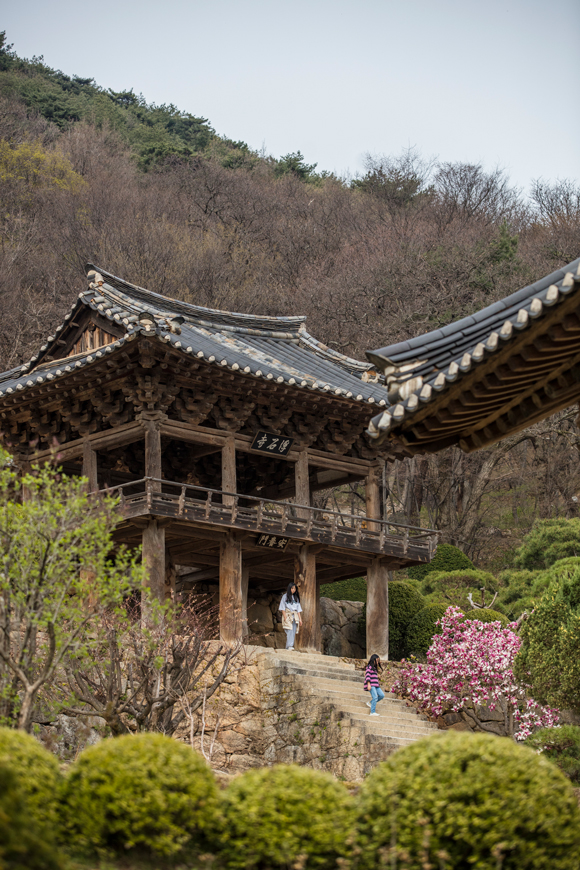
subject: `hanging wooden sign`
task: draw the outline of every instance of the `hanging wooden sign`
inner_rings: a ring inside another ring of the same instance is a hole
[[[289,542],[290,538],[267,534],[262,534],[257,538],[256,545],[258,546],[270,549],[279,550],[285,550]]]
[[[266,432],[259,431],[252,442],[251,449],[259,452],[268,453],[272,455],[283,456],[287,455],[290,450],[293,443],[293,439]]]

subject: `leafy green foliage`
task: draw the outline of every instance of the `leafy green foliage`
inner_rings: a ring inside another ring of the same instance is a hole
[[[322,584],[320,588],[320,596],[328,598],[338,601],[342,600],[349,601],[359,601],[366,602],[367,594],[367,588],[366,579],[362,577],[358,577],[329,584]]]
[[[389,584],[389,657],[393,660],[399,660],[406,655],[406,631],[411,621],[426,605],[425,597],[412,585],[399,580]]]
[[[438,547],[434,557],[430,563],[412,566],[408,570],[408,574],[412,579],[423,580],[428,573],[443,571],[448,572],[475,568],[470,559],[455,546],[448,544],[440,544]]]
[[[433,636],[441,631],[436,623],[443,615],[447,609],[446,605],[438,604],[429,604],[416,613],[410,622],[407,628],[405,640],[405,657],[413,656],[423,660],[431,644]]]
[[[35,738],[21,731],[0,727],[0,763],[9,767],[16,777],[27,807],[27,814],[39,828],[45,829],[45,835],[51,836],[58,823],[56,799],[62,780],[58,761],[52,754],[43,748]]]
[[[286,175],[291,175],[303,181],[309,181],[317,178],[315,171],[317,163],[310,165],[306,163],[304,157],[300,151],[294,153],[290,153],[283,156],[277,161],[274,170],[274,174],[277,178]]]
[[[142,571],[135,558],[117,549],[113,560],[113,532],[117,522],[116,501],[111,499],[92,500],[87,496],[84,478],[66,478],[47,464],[20,478],[6,453],[0,450],[0,592],[4,605],[0,610],[0,635],[4,636],[0,649],[0,721],[29,731],[40,692],[54,677],[59,666],[72,647],[80,654],[90,642],[89,622],[105,609],[122,607],[124,596],[141,583]],[[15,500],[22,488],[28,495],[21,503]]]
[[[580,727],[573,725],[561,725],[563,726],[542,728],[526,739],[526,745],[542,754],[556,764],[575,786],[580,786]]]
[[[141,169],[147,169],[171,156],[186,158],[203,152],[218,138],[206,119],[181,111],[173,104],[163,105],[148,104],[142,95],[136,95],[133,90],[116,92],[99,87],[93,79],[67,75],[46,65],[42,57],[24,60],[0,45],[0,95],[20,98],[31,108],[62,129],[82,120],[115,130],[134,151]],[[239,143],[230,142],[227,147],[228,152],[238,151]]]
[[[160,855],[173,855],[188,847],[201,847],[215,824],[218,804],[216,784],[212,773],[201,756],[185,745],[162,735],[148,733],[109,739],[85,750],[71,768],[66,779],[63,794],[63,823],[68,840],[81,849],[89,851],[104,849],[122,853],[139,846],[147,848]]]
[[[463,609],[469,606],[468,594],[473,595],[475,590],[477,590],[476,598],[485,600],[486,595],[491,597],[499,587],[497,579],[490,573],[475,569],[466,569],[450,571],[434,571],[427,574],[422,583],[422,592],[433,602],[446,602],[448,606],[457,606]]]
[[[436,734],[400,750],[371,772],[361,789],[359,819],[360,870],[374,870],[377,866],[440,867],[476,867],[480,870],[574,870],[580,864],[580,813],[571,784],[552,764],[526,747],[489,735],[448,732]]]
[[[30,813],[26,798],[20,785],[18,776],[13,767],[6,764],[4,759],[0,759],[0,870],[61,870],[63,865],[52,843],[52,836],[44,829],[39,828]]]
[[[345,788],[328,773],[295,766],[280,765],[275,767],[248,771],[234,780],[224,794],[225,823],[219,839],[219,848],[228,868],[257,868],[303,866],[331,869],[337,867],[337,858],[347,856],[352,839],[354,822],[354,801]]]
[[[568,558],[555,563],[547,574],[552,582],[521,627],[522,646],[516,659],[514,671],[518,678],[526,678],[530,683],[534,697],[539,701],[556,707],[580,711],[580,558]]]
[[[533,570],[549,568],[557,561],[570,557],[580,556],[580,518],[566,519],[562,518],[537,521],[525,537],[521,546],[516,553],[514,562],[516,567]]]
[[[478,620],[484,623],[490,623],[499,621],[504,629],[508,625],[509,621],[507,617],[504,614],[489,608],[480,608],[478,609],[470,610],[465,615],[465,619],[474,620]]]

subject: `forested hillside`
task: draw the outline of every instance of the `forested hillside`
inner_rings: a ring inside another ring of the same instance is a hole
[[[309,166],[299,152],[277,160],[251,151],[245,144],[217,136],[209,122],[169,106],[153,106],[133,91],[107,92],[95,82],[48,68],[41,59],[20,60],[2,35],[0,49],[0,200],[2,204],[0,368],[4,370],[26,359],[56,325],[84,285],[84,265],[88,260],[151,290],[206,306],[272,314],[307,314],[310,332],[348,355],[361,357],[365,350],[435,328],[483,306],[569,262],[580,254],[580,187],[570,180],[551,185],[532,180],[525,194],[513,188],[504,172],[466,163],[426,163],[418,153],[368,158],[366,172],[356,179],[340,179]],[[486,564],[504,559],[536,516],[568,515],[576,509],[572,499],[580,486],[577,432],[570,412],[483,453],[465,457],[458,451],[390,467],[389,500],[396,514],[443,528],[447,539]]]

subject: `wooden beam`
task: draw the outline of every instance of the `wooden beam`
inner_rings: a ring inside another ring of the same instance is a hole
[[[165,542],[165,529],[159,525],[156,519],[151,519],[142,534],[142,555],[145,568],[144,588],[148,590],[151,599],[163,602],[165,597],[165,575],[166,565]],[[142,618],[147,622],[148,608],[143,606]]]
[[[389,612],[388,589],[389,572],[377,558],[367,570],[366,644],[367,648],[367,658],[376,653],[382,660],[388,660],[389,652],[389,635],[388,624]]]
[[[58,453],[63,462],[83,456],[85,444],[88,440],[94,450],[106,451],[141,440],[144,436],[144,431],[140,421],[133,421],[106,432],[97,432],[70,442],[66,442],[59,446]],[[31,456],[32,461],[41,462],[52,457],[55,451],[51,448],[36,453]]]
[[[294,580],[299,591],[303,611],[302,616],[302,625],[296,637],[296,648],[306,652],[320,653],[321,649],[320,604],[319,584],[316,572],[316,557],[310,550],[307,543],[301,547],[298,555],[295,560],[294,569]]]
[[[143,420],[143,427],[145,431],[145,461],[144,476],[154,478],[158,480],[162,477],[161,431],[158,421],[154,420]],[[153,489],[158,491],[160,484],[155,484]]]
[[[380,474],[382,470],[377,466],[373,466],[368,472],[366,479],[366,514],[369,519],[381,519],[380,481]],[[369,531],[380,531],[380,524],[369,522],[368,527]]]
[[[220,636],[223,642],[232,645],[243,639],[243,625],[242,618],[243,596],[242,587],[243,579],[241,543],[235,538],[235,533],[228,531],[220,547],[219,600]]]
[[[85,439],[83,446],[83,452],[82,475],[88,479],[88,492],[95,492],[99,489],[98,482],[97,453],[88,439]]]
[[[295,464],[295,500],[298,505],[310,506],[310,490],[309,479],[308,450],[304,449],[299,452],[298,458]],[[296,512],[298,518],[307,520],[309,512],[298,508]]]
[[[237,493],[236,462],[236,445],[234,437],[230,436],[226,440],[222,448],[222,479],[221,488],[224,492]],[[230,506],[234,504],[234,496],[223,496],[224,505]]]

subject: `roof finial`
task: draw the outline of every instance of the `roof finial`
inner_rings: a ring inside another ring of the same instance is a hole
[[[103,277],[100,273],[93,269],[87,272],[87,277],[89,284],[90,289],[96,290],[100,288],[105,283]]]

